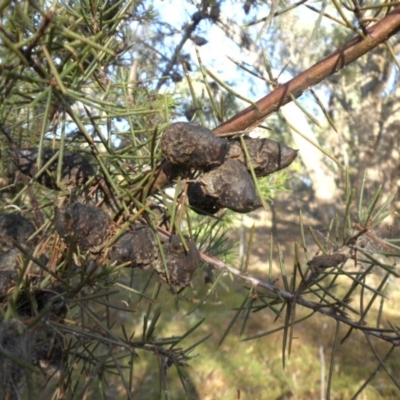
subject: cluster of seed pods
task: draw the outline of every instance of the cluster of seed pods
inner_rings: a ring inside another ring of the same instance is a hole
[[[190,181],[187,192],[190,206],[199,214],[214,214],[224,207],[240,213],[246,213],[261,207],[261,202],[251,175],[251,169],[257,178],[263,177],[287,167],[297,157],[297,151],[275,141],[267,139],[255,139],[248,137],[232,139],[226,139],[215,136],[210,129],[192,123],[178,122],[170,125],[163,133],[161,140],[161,148],[163,156],[172,166],[183,173],[197,173],[197,179]],[[182,239],[178,236],[172,235],[160,245],[156,241],[156,232],[144,222],[132,224],[110,247],[106,254],[110,263],[114,265],[122,264],[141,269],[154,268],[162,279],[178,288],[183,288],[190,283],[200,263],[200,254],[195,244],[188,239]],[[57,232],[67,245],[79,246],[80,250],[91,254],[96,257],[107,249],[107,245],[119,229],[106,211],[90,204],[77,202],[65,207],[56,209],[54,223]],[[21,172],[31,178],[36,178],[39,183],[51,189],[67,188],[71,191],[84,184],[95,175],[93,168],[87,160],[78,153],[68,152],[63,153],[61,174],[58,170],[59,157],[53,149],[43,149],[41,154],[42,164],[47,166],[45,172],[38,176],[37,159],[39,149],[31,148],[9,150],[14,166]],[[15,240],[24,245],[28,236],[34,232],[34,227],[30,222],[22,217],[2,215],[0,223],[4,225],[2,243],[0,251],[0,272],[3,276],[3,282],[10,282],[16,279],[15,265],[20,251],[10,244]],[[12,223],[13,229],[5,228]],[[26,235],[18,236],[20,231]],[[57,171],[60,175],[57,183]],[[10,285],[6,284],[4,290]]]
[[[199,125],[183,122],[172,123],[164,132],[161,142],[161,149],[164,157],[172,164],[187,170],[194,169],[201,172],[199,178],[194,182],[189,183],[188,192],[189,203],[194,211],[200,214],[214,214],[222,208],[227,208],[240,213],[246,213],[259,208],[262,204],[258,195],[250,172],[252,168],[257,178],[264,177],[289,166],[297,156],[297,151],[278,142],[268,139],[256,139],[248,137],[236,139],[226,139],[215,136],[212,131]]]

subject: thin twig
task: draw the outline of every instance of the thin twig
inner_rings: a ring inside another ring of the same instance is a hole
[[[278,297],[290,303],[294,302],[302,306],[329,317],[361,331],[368,335],[374,336],[390,343],[394,346],[400,346],[400,336],[398,335],[394,336],[385,334],[382,331],[368,328],[363,321],[359,323],[334,311],[331,310],[328,306],[304,299],[303,297],[299,296],[297,292],[293,293],[283,290],[270,283],[264,281],[242,273],[237,269],[229,265],[218,259],[204,253],[200,253],[201,258],[206,262],[211,264],[220,269],[226,271],[256,287],[260,287],[265,289],[270,292],[277,294]],[[157,228],[162,239],[167,239],[170,235],[170,233],[161,228]]]

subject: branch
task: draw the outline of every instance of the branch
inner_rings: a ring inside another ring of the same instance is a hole
[[[364,38],[355,38],[339,49],[307,70],[303,72],[288,82],[279,86],[269,94],[257,102],[258,108],[251,106],[240,112],[230,119],[217,127],[212,131],[218,136],[228,137],[230,132],[250,131],[259,125],[268,116],[275,112],[282,106],[301,96],[307,90],[356,60],[395,34],[400,30],[400,5],[384,18],[368,30],[368,36]],[[167,185],[172,182],[173,178],[171,172],[172,166],[165,160],[163,160],[155,175],[150,192],[155,193],[162,187]]]
[[[301,73],[286,83],[279,86],[269,94],[257,102],[258,110],[253,105],[247,108],[213,130],[217,136],[222,135],[226,136],[227,133],[254,129],[267,117],[278,110],[282,106],[292,101],[291,96],[298,98],[306,91],[312,87],[356,60],[395,34],[400,30],[400,5],[384,18],[367,30],[367,35],[365,38],[357,37],[346,44],[327,57]]]
[[[278,288],[272,284],[247,275],[242,274],[238,269],[232,267],[217,259],[202,253],[201,254],[201,258],[208,263],[209,263],[220,269],[225,270],[249,283],[255,287],[262,287],[268,291],[276,294],[281,298],[290,303],[294,301],[298,304],[341,322],[356,329],[363,331],[367,335],[371,335],[388,342],[395,346],[400,346],[400,336],[398,335],[394,336],[386,334],[377,328],[375,330],[368,327],[362,322],[358,323],[349,318],[330,310],[327,306],[307,300],[300,296],[296,296],[296,293],[291,293]]]
[[[201,20],[209,17],[205,11],[198,11],[192,15],[192,19],[186,26],[183,33],[181,40],[177,46],[172,56],[161,75],[161,77],[157,85],[156,90],[159,90],[165,82],[165,78],[170,72],[173,67],[177,62],[178,57],[180,52],[188,39],[190,38],[192,34],[196,29]]]
[[[365,321],[357,322],[339,313],[326,305],[307,300],[295,293],[288,292],[277,287],[272,284],[245,274],[244,274],[237,269],[232,267],[220,260],[204,253],[200,252],[200,257],[206,262],[213,265],[221,270],[224,270],[249,283],[254,287],[259,287],[265,289],[270,292],[275,294],[280,298],[290,304],[293,302],[307,308],[343,323],[355,329],[360,330],[367,335],[371,335],[388,342],[395,346],[400,346],[400,335],[396,334],[395,336],[386,334],[387,330],[381,330],[378,328],[370,328],[365,325]],[[162,228],[158,227],[158,232],[161,239],[166,240],[171,234]]]

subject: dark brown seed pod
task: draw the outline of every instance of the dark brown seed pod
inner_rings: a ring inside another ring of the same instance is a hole
[[[163,244],[163,250],[168,270],[168,278],[167,276],[161,255],[154,266],[161,278],[171,285],[175,286],[178,288],[184,288],[191,282],[196,271],[200,264],[200,254],[195,244],[186,238],[185,242],[188,248],[186,252],[184,245],[183,245],[179,236],[171,235],[168,241]]]
[[[188,186],[188,190],[187,192],[189,203],[191,207],[197,214],[206,215],[214,214],[220,210],[217,199],[208,195],[203,192],[202,185],[198,182],[191,182]]]
[[[114,265],[130,262],[129,267],[138,267],[144,269],[150,266],[156,258],[157,254],[157,244],[154,232],[148,225],[133,225],[130,231],[122,235],[121,237],[112,248],[111,253],[111,261]]]
[[[344,262],[347,258],[344,254],[338,253],[335,254],[325,255],[316,256],[306,264],[313,268],[323,268],[336,267],[340,264]]]
[[[29,333],[21,320],[12,319],[4,320],[0,319],[0,345],[4,353],[12,354],[16,359],[25,361],[31,363],[32,361],[29,356],[29,350],[28,345]],[[9,357],[2,355],[0,358],[0,370],[2,373],[2,381],[1,383],[2,391],[5,395],[3,398],[17,399],[20,395],[18,387],[26,372],[22,366],[14,361]]]
[[[19,264],[18,260],[21,253],[19,249],[15,246],[14,242],[26,249],[28,248],[28,239],[35,231],[33,224],[28,220],[21,216],[13,214],[0,214],[0,296],[4,295],[14,286],[18,279],[17,268]],[[35,241],[30,244],[34,245]]]
[[[67,352],[64,351],[63,344],[65,339],[61,334],[46,326],[46,324],[42,324],[43,326],[32,334],[30,340],[30,347],[32,350],[31,358],[35,364],[40,365],[42,371],[48,376],[52,377],[56,373],[62,370],[66,363],[66,358]]]
[[[95,175],[94,171],[89,162],[78,153],[66,152],[63,157],[60,184],[70,191],[82,185]],[[38,148],[24,148],[9,150],[15,165],[22,173],[32,178],[37,174],[38,170],[37,166]],[[56,184],[58,159],[57,158],[37,180],[41,184],[51,189],[59,190],[62,188]],[[42,150],[42,165],[46,164],[54,155],[56,151],[47,148]]]
[[[40,365],[41,371],[51,377],[65,365],[65,354],[62,347],[63,339],[61,335],[45,323],[35,324],[34,328],[27,328],[28,322],[24,323],[18,319],[10,319],[8,320],[0,320],[0,346],[5,353],[12,354],[14,358],[20,360],[19,364],[7,357],[0,357],[0,371],[2,371],[2,392],[7,394],[4,398],[15,399],[20,398],[20,387],[27,384],[24,380],[26,376],[26,371],[23,365],[28,364]]]
[[[59,285],[49,289],[36,289],[30,293],[22,292],[16,302],[17,312],[20,317],[34,317],[37,312],[47,311],[47,316],[52,318],[63,317],[67,314],[65,290]]]
[[[217,137],[208,129],[199,125],[185,122],[177,122],[169,126],[164,132],[161,141],[161,148],[163,155],[171,164],[182,165],[187,167],[204,168],[222,163],[229,147],[228,142],[225,140]]]
[[[31,222],[25,218],[21,216],[13,214],[0,214],[0,252],[6,252],[11,249],[15,247],[13,240],[17,242],[19,245],[24,246],[31,235],[35,232],[35,228]]]
[[[10,289],[14,287],[18,281],[18,273],[16,272],[17,258],[19,253],[17,251],[16,255],[11,258],[8,258],[8,261],[4,261],[4,256],[0,257],[0,302],[4,296],[6,296]]]
[[[87,250],[93,253],[99,252],[113,234],[113,225],[110,217],[106,212],[93,206],[79,203],[76,203],[69,207],[61,209],[56,209],[55,216],[55,226],[58,233],[63,239],[70,239],[83,250]]]
[[[257,177],[263,177],[287,167],[293,162],[297,155],[298,151],[280,143],[269,139],[255,139],[248,137],[244,137],[245,143],[249,156],[251,160],[251,164]],[[250,171],[241,141],[237,139],[229,141],[230,146],[227,157],[237,160],[245,164]]]
[[[36,289],[32,291],[22,290],[15,301],[15,305],[18,315],[18,319],[3,320],[0,316],[0,344],[1,348],[23,361],[31,364],[40,365],[41,371],[53,376],[65,363],[65,355],[62,345],[63,341],[61,335],[56,332],[46,323],[35,324],[34,328],[26,328],[39,312],[47,320],[59,320],[65,317],[67,310],[64,290],[57,284],[53,289]],[[0,357],[0,369],[3,373],[2,389],[9,393],[13,393],[12,389],[17,389],[25,373],[23,368],[14,362],[7,362],[8,357]],[[7,380],[11,380],[11,387],[7,389]],[[12,396],[9,398],[19,398],[19,396]]]
[[[191,38],[194,43],[198,46],[199,46],[199,47],[204,45],[208,43],[208,42],[209,41],[204,38],[200,36],[192,36]]]
[[[202,190],[205,195],[210,196],[217,199],[217,204],[222,208],[227,208],[240,213],[246,213],[254,210],[262,206],[261,202],[258,196],[252,179],[245,166],[238,161],[230,159],[226,159],[222,165],[201,176],[200,181]]]

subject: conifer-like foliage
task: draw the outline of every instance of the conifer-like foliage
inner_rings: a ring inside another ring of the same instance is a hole
[[[137,380],[147,379],[136,367],[141,357],[157,359],[157,389],[148,398],[170,398],[168,372],[175,368],[187,398],[198,398],[186,371],[210,335],[196,335],[204,320],[201,308],[210,306],[220,293],[238,292],[242,303],[233,305],[232,319],[226,326],[207,320],[220,345],[237,325],[245,342],[282,331],[282,360],[284,368],[292,349],[297,326],[309,318],[328,318],[336,323],[325,395],[330,399],[338,347],[357,331],[364,335],[370,352],[376,357],[376,368],[352,395],[355,399],[382,370],[395,390],[400,390],[400,376],[391,368],[400,340],[398,323],[386,312],[385,304],[391,285],[400,274],[395,262],[400,255],[398,239],[388,240],[374,231],[391,212],[394,195],[383,193],[381,185],[367,200],[365,177],[354,186],[350,174],[344,167],[341,174],[342,196],[335,201],[342,206],[322,235],[305,226],[300,213],[301,243],[284,243],[292,249],[293,265],[286,265],[280,246],[270,239],[269,277],[256,277],[248,271],[254,231],[250,234],[246,256],[239,263],[228,231],[234,215],[267,210],[273,193],[282,189],[289,175],[280,175],[299,157],[290,144],[264,137],[249,137],[249,132],[289,102],[387,40],[400,29],[400,11],[383,5],[370,6],[374,16],[369,19],[360,3],[333,3],[355,37],[284,85],[278,85],[267,61],[264,66],[271,79],[267,83],[275,90],[255,104],[221,81],[197,58],[203,94],[196,93],[189,57],[181,50],[188,39],[200,47],[207,41],[196,33],[201,23],[224,25],[221,3],[202,1],[180,32],[181,39],[172,45],[166,39],[172,27],[162,23],[149,1],[8,1],[1,3],[0,53],[0,399],[37,398],[41,392],[48,398],[133,398]],[[191,321],[189,329],[163,334],[165,306],[169,315],[181,316],[183,310]],[[265,325],[259,333],[248,331],[249,322],[261,314],[274,317],[275,326]],[[274,18],[300,6],[301,1],[279,10],[273,1],[268,18],[252,23],[267,26]],[[179,102],[173,94],[173,83],[182,82],[184,74],[190,96]],[[336,126],[322,102],[318,102],[332,129]],[[236,114],[241,100],[250,102],[250,107]],[[279,266],[279,280],[273,278],[272,265]],[[245,1],[245,14],[257,4]],[[305,240],[308,229],[315,244]],[[358,21],[353,25],[342,10]],[[376,348],[384,342],[384,356]],[[149,41],[145,34],[146,28],[153,33]],[[181,121],[183,114],[190,122]]]

